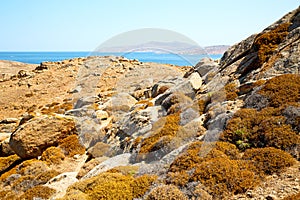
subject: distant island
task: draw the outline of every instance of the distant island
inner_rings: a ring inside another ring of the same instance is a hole
[[[163,42],[153,41],[149,42],[135,45],[113,46],[101,46],[95,51],[100,53],[113,52],[117,53],[120,52],[132,52],[130,51],[139,52],[145,52],[166,53],[172,53],[181,54],[194,55],[201,54],[199,55],[206,54],[213,55],[218,54],[222,54],[231,46],[227,45],[219,45],[202,47],[198,45],[181,42],[176,41],[172,42]]]

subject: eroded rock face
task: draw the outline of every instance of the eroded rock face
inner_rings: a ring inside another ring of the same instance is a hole
[[[203,58],[200,62],[196,64],[195,69],[200,75],[202,77],[206,75],[210,70],[214,70],[213,69],[218,67],[218,63],[211,59],[207,58]]]
[[[300,52],[299,36],[300,30],[299,24],[300,16],[300,7],[292,12],[289,13],[279,20],[267,28],[263,32],[251,36],[239,43],[233,46],[227,51],[224,54],[221,60],[219,71],[224,75],[229,75],[233,78],[238,78],[241,83],[274,77],[274,76],[284,74],[291,73],[295,74],[299,73],[299,68],[300,60],[299,56]]]
[[[45,149],[51,146],[57,145],[60,140],[65,138],[68,136],[76,133],[75,126],[74,122],[70,119],[54,117],[40,116],[42,117],[35,118],[31,120],[17,128],[17,130],[11,135],[10,142],[10,146],[14,151],[17,154],[22,158],[34,158],[40,156]]]

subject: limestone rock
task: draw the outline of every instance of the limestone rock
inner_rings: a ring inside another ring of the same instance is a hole
[[[185,94],[178,91],[173,93],[166,98],[164,100],[161,104],[164,109],[168,111],[170,109],[174,108],[176,105],[176,109],[177,109],[181,110],[189,105],[192,105],[192,99],[188,96],[185,95]]]
[[[158,82],[152,87],[152,92],[151,90],[152,96],[152,98],[154,98],[161,94],[162,94],[170,88],[176,85],[177,85],[183,81],[184,80],[178,77],[173,77],[171,78],[167,78],[166,80],[162,80]]]
[[[67,190],[68,187],[78,181],[77,177],[76,179],[77,173],[78,172],[65,172],[67,173],[63,173],[53,178],[44,185],[55,190],[56,190],[56,194],[51,197],[55,199],[59,198],[62,198],[65,194]]]
[[[197,73],[192,73],[189,77],[189,79],[188,77],[189,82],[193,88],[195,90],[201,89],[200,88],[202,85],[202,80],[199,74]]]
[[[33,158],[41,155],[44,150],[49,147],[58,144],[59,140],[60,140],[70,135],[75,134],[75,125],[73,121],[69,119],[56,117],[40,116],[42,117],[35,118],[20,126],[11,136],[10,141],[10,145],[13,150],[22,158]]]
[[[158,120],[159,116],[159,112],[161,112],[161,107],[159,106],[151,106],[153,107],[148,107],[145,109],[136,111],[134,110],[126,115],[123,119],[119,122],[120,126],[119,130],[123,135],[135,137],[139,135],[143,135],[149,131],[151,130],[152,126],[153,123]]]
[[[103,120],[109,119],[108,118],[109,116],[107,112],[102,110],[98,110],[97,112],[96,110],[96,115],[98,119]]]
[[[204,58],[200,60],[201,61],[197,63],[195,67],[195,71],[199,73],[201,77],[205,76],[207,73],[213,69],[217,68],[219,66],[218,63],[209,58]]]
[[[123,112],[129,111],[129,110],[137,101],[136,99],[127,93],[118,93],[109,100],[105,105],[106,105],[106,109],[107,111],[116,112],[120,111]]]
[[[195,92],[194,87],[193,89],[192,85],[189,80],[184,80],[184,81],[171,88],[170,91],[172,93],[181,93],[188,97],[193,99],[195,96],[196,95]]]
[[[96,176],[101,173],[118,166],[125,166],[129,165],[129,160],[131,156],[131,154],[130,153],[126,153],[124,154],[118,155],[104,161],[95,167],[88,173],[82,178],[82,180]]]
[[[111,147],[111,145],[101,142],[97,142],[96,144],[89,149],[88,148],[88,153],[91,155],[95,158],[106,156],[109,156],[111,152],[109,151]]]

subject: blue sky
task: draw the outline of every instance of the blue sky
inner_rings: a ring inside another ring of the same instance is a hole
[[[91,51],[104,42],[114,36],[124,32],[142,28],[155,28],[168,29],[182,34],[196,41],[199,45],[204,46],[223,44],[231,45],[245,38],[254,33],[259,32],[280,18],[286,13],[295,9],[299,6],[299,2],[295,0],[284,1],[282,0],[253,0],[249,1],[233,0],[208,0],[204,1],[200,0],[92,0],[53,0],[49,1],[35,0],[5,0],[0,2],[0,51]]]

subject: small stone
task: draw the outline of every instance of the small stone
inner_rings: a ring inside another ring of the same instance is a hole
[[[7,118],[5,119],[0,121],[0,124],[4,124],[17,123],[19,122],[19,119],[15,118]]]
[[[72,157],[77,160],[78,158],[79,160],[80,156],[81,155],[77,154]]]
[[[249,190],[246,194],[247,197],[252,198],[253,196],[252,192],[250,191]]]
[[[96,115],[98,119],[103,120],[109,119],[107,118],[109,117],[107,112],[102,110],[98,110],[97,112],[96,110]]]
[[[278,199],[277,196],[271,194],[267,196],[266,199],[267,200],[277,200]]]

